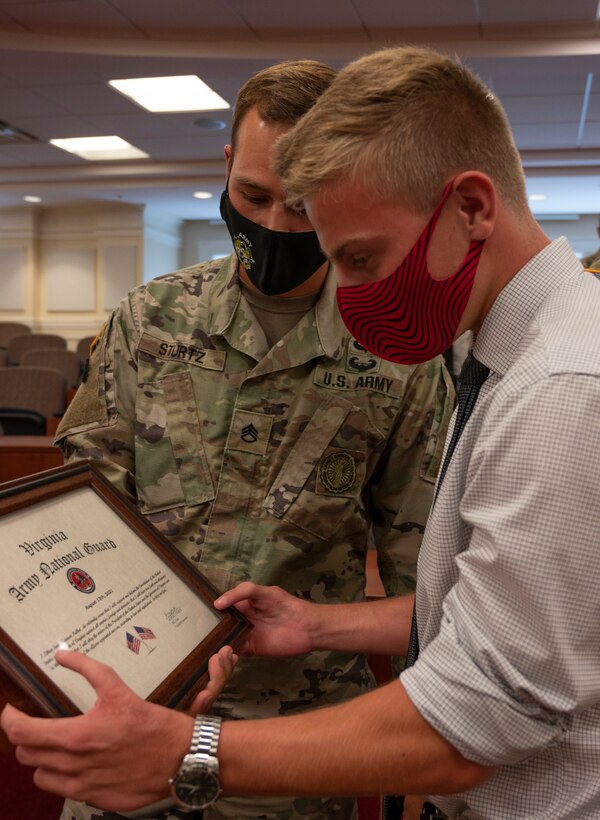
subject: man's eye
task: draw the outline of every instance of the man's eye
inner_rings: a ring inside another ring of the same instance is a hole
[[[267,203],[267,197],[261,195],[246,193],[241,193],[246,201],[254,205],[263,205]]]

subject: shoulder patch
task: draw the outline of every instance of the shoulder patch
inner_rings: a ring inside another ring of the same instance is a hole
[[[94,351],[97,347],[101,338],[103,333],[106,326],[106,320],[102,325],[99,331],[91,343],[89,349],[89,357],[91,357]]]

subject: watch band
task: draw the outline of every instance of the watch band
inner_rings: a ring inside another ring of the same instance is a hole
[[[209,757],[216,757],[218,746],[222,720],[219,716],[199,714],[195,719],[193,733],[189,753],[199,759],[203,760]]]

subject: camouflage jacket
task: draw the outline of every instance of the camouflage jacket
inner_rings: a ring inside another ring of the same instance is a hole
[[[317,304],[269,351],[262,330],[240,292],[234,258],[202,264],[165,276],[132,291],[110,317],[90,358],[88,375],[60,425],[56,440],[67,458],[91,458],[117,487],[134,499],[147,517],[221,591],[243,580],[279,585],[295,595],[317,602],[352,602],[364,599],[366,550],[370,540],[376,545],[380,570],[387,595],[399,595],[414,588],[417,554],[429,509],[454,394],[440,358],[419,366],[398,366],[375,358],[348,336],[337,311],[333,276],[326,284]],[[320,652],[288,660],[242,658],[226,690],[216,705],[217,711],[235,717],[268,716],[344,700],[373,685],[364,657]]]

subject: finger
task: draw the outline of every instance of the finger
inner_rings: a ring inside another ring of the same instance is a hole
[[[190,715],[194,716],[198,714],[206,714],[210,709],[214,701],[214,699],[211,692],[205,689],[197,695],[193,702],[187,711]]]
[[[208,669],[209,673],[209,680],[206,687],[196,697],[188,711],[191,715],[207,712],[221,693],[227,681],[231,675],[238,659],[238,655],[234,653],[230,646],[225,646],[209,659]]]
[[[64,667],[80,674],[91,684],[98,694],[100,694],[110,688],[120,684],[125,688],[125,685],[114,670],[109,666],[98,661],[84,654],[75,651],[67,650],[60,650],[56,652],[55,657],[58,664]]]
[[[2,712],[1,725],[9,740],[14,746],[52,746],[56,745],[53,741],[53,732],[57,729],[59,724],[63,727],[74,718],[61,718],[57,719],[43,718],[34,718],[15,708],[11,704],[7,704]]]
[[[222,609],[238,604],[240,602],[256,597],[261,587],[251,581],[246,581],[239,584],[230,590],[227,591],[214,601],[215,608]]]
[[[235,665],[233,658],[233,649],[229,646],[225,646],[209,659],[208,669],[209,673],[209,682],[207,688],[218,695],[222,690],[232,672]]]
[[[26,717],[25,713],[14,707],[8,702],[3,709],[0,718],[0,726],[7,736],[12,732],[15,722],[21,717]]]

